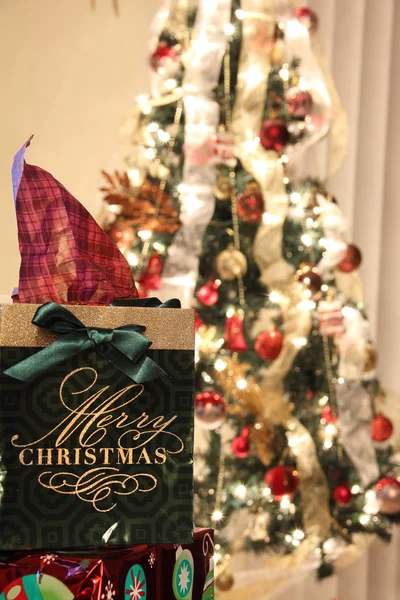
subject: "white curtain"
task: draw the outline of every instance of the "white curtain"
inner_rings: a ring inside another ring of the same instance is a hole
[[[333,192],[348,218],[349,236],[363,251],[362,275],[365,300],[369,310],[372,329],[379,351],[379,373],[385,387],[400,395],[400,314],[399,306],[400,278],[400,186],[400,35],[400,3],[393,0],[309,0],[308,4],[318,13],[320,21],[319,31],[337,88],[349,117],[350,127],[350,139],[348,153],[333,182]],[[377,541],[362,559],[323,582],[316,582],[313,574],[302,582],[287,586],[274,594],[274,600],[392,600],[400,598],[400,530],[396,529],[390,545]]]

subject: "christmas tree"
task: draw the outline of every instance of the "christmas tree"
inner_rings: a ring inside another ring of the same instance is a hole
[[[312,10],[277,0],[200,0],[194,8],[187,1],[173,3],[169,12],[159,12],[151,36],[152,95],[139,97],[129,121],[135,135],[122,172],[106,174],[105,199],[109,205],[104,226],[131,264],[143,295],[177,296],[197,309],[197,357],[195,411],[198,429],[207,433],[200,443],[196,461],[195,523],[216,527],[217,589],[228,590],[234,585],[235,555],[245,552],[285,558],[290,555],[297,566],[312,554],[321,577],[333,572],[335,560],[350,545],[358,544],[362,533],[389,539],[390,524],[400,512],[400,485],[389,447],[393,426],[382,412],[385,396],[376,375],[376,352],[372,344],[357,270],[361,262],[361,250],[346,241],[346,228],[340,207],[329,191],[326,179],[315,176],[313,153],[321,139],[334,129],[338,111],[335,91],[316,52],[313,38],[318,22]]]

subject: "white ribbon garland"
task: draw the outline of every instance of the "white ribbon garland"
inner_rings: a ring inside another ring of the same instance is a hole
[[[201,0],[192,37],[190,53],[183,85],[185,124],[185,137],[183,178],[180,188],[180,201],[181,207],[180,218],[182,225],[169,248],[168,255],[163,271],[162,284],[164,296],[180,298],[183,306],[189,306],[193,295],[198,269],[199,258],[204,232],[212,217],[215,205],[214,192],[216,177],[216,168],[215,161],[207,161],[200,165],[196,159],[196,151],[206,144],[207,140],[216,135],[219,122],[219,105],[213,98],[213,91],[217,85],[226,46],[225,24],[230,22],[231,10],[231,0]]]

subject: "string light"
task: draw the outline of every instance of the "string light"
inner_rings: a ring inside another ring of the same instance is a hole
[[[279,74],[282,80],[284,81],[288,81],[289,79],[289,71],[287,67],[288,66],[284,66],[281,70],[280,68]]]
[[[135,253],[131,252],[128,252],[125,256],[130,266],[137,266],[138,264],[138,258]]]
[[[142,230],[138,232],[138,236],[144,241],[148,241],[151,237],[152,236],[152,232],[149,230]]]
[[[151,106],[148,100],[148,96],[145,94],[140,94],[136,99],[139,106],[143,114],[150,114],[151,112]]]
[[[269,294],[269,298],[270,302],[274,303],[279,304],[282,302],[283,298],[279,291],[275,290],[271,290],[271,291]]]
[[[361,487],[360,486],[356,484],[357,485],[353,485],[351,489],[351,493],[353,494],[357,494],[361,491]]]
[[[246,389],[247,385],[247,383],[245,379],[241,379],[237,381],[237,385],[236,383],[238,389],[242,390]]]
[[[220,372],[224,370],[227,366],[227,363],[222,359],[217,359],[214,366],[215,369]]]
[[[145,157],[150,160],[153,160],[155,157],[156,153],[154,149],[152,148],[147,148],[145,152]]]
[[[165,81],[164,86],[168,91],[172,91],[173,90],[177,87],[178,83],[175,79],[171,78]]]
[[[154,242],[153,247],[156,251],[162,254],[165,250],[165,246],[161,243],[157,241],[158,242]]]
[[[218,565],[221,560],[222,556],[219,552],[215,552],[213,557],[214,563],[214,565]]]
[[[109,211],[110,212],[114,214],[119,214],[121,211],[121,206],[117,205],[109,205],[108,209]]]
[[[304,215],[304,211],[302,207],[298,206],[297,205],[293,211],[294,216],[301,218]]]
[[[224,27],[224,31],[227,36],[233,36],[235,31],[235,27],[233,23],[226,23]]]
[[[238,9],[235,11],[235,15],[237,19],[242,20],[245,18],[245,11],[241,10],[242,9]]]
[[[308,35],[306,30],[304,26],[296,19],[290,19],[286,24],[286,33],[287,37],[291,39],[295,39],[301,36],[305,37]]]
[[[292,344],[297,348],[299,348],[303,347],[307,345],[307,339],[303,337],[298,337],[300,338],[295,338],[292,340]]]
[[[292,535],[294,539],[300,540],[304,539],[305,535],[305,533],[300,529],[295,529]]]
[[[366,502],[363,508],[364,512],[369,515],[374,515],[378,513],[380,509],[376,494],[374,490],[368,490],[365,494]]]
[[[235,308],[233,307],[229,307],[226,312],[226,316],[227,318],[231,318],[235,313]]]
[[[128,172],[128,176],[133,186],[138,186],[142,183],[142,179],[143,179],[139,170],[137,169],[130,169]]]
[[[310,311],[316,308],[316,304],[313,300],[307,299],[306,299],[302,301],[297,305],[300,310],[305,311]]]
[[[319,405],[323,407],[324,406],[328,403],[329,399],[329,397],[325,395],[319,399]]]
[[[359,518],[360,523],[363,525],[367,525],[369,523],[370,519],[370,515],[366,514],[362,514]]]
[[[312,239],[310,235],[306,233],[302,235],[301,238],[302,243],[307,247],[311,246],[312,244]]]
[[[166,143],[170,140],[170,134],[167,132],[163,130],[159,129],[157,133],[158,138],[161,142]]]
[[[247,85],[255,87],[259,84],[264,80],[264,74],[261,69],[254,64],[251,64],[245,73],[243,73],[243,77],[246,81]]]
[[[297,192],[293,192],[290,194],[290,198],[291,202],[297,204],[301,199],[301,194]]]
[[[212,382],[212,378],[209,375],[209,374],[204,371],[202,372],[202,376],[204,380],[206,383],[210,383]]]
[[[325,428],[325,438],[323,446],[324,449],[327,450],[331,449],[333,445],[333,438],[336,436],[337,432],[336,426],[332,423],[328,423]]]
[[[235,497],[243,501],[246,497],[247,493],[247,489],[245,485],[241,484],[239,484],[236,488],[234,492]]]
[[[156,122],[151,122],[147,127],[148,131],[151,133],[156,133],[158,131],[159,127],[158,123]]]
[[[223,514],[221,510],[216,510],[212,513],[211,518],[214,522],[218,522],[222,520],[223,516]]]

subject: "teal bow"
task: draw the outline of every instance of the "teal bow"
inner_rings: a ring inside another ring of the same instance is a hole
[[[145,326],[135,325],[128,325],[113,329],[87,327],[74,315],[66,308],[53,302],[48,302],[38,308],[32,320],[33,324],[65,336],[40,351],[5,370],[5,374],[18,380],[28,382],[42,375],[54,367],[85,350],[93,350],[108,360],[131,379],[137,383],[144,383],[166,375],[165,371],[145,354],[153,342],[141,335],[145,330]],[[168,303],[163,305],[156,301],[153,306],[172,306]]]

